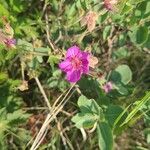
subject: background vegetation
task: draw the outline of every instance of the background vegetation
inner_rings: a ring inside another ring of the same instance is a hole
[[[38,149],[59,150],[63,149],[80,150],[94,150],[98,149],[105,150],[109,150],[113,149],[120,150],[146,150],[150,149],[150,90],[150,1],[146,0],[118,0],[116,4],[108,0],[15,0],[0,0],[0,25],[1,29],[0,48],[0,150]],[[66,50],[73,45],[77,45],[83,50],[88,51],[99,60],[97,65],[91,70],[89,75],[84,75],[79,82],[75,84],[71,84],[66,80],[63,72],[59,69],[58,65],[64,58]],[[113,84],[113,88],[109,93],[105,93],[103,86],[109,81]],[[13,38],[17,41],[14,46],[3,41],[5,36]],[[93,12],[95,14],[89,18],[89,12]],[[112,9],[108,10],[108,4]]]

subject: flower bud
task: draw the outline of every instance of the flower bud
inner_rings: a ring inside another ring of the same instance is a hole
[[[115,10],[115,7],[118,2],[118,0],[104,0],[104,6],[107,10],[111,11]]]

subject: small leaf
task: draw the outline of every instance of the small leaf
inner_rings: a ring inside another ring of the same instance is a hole
[[[84,96],[83,95],[79,97],[78,101],[78,105],[81,111],[81,112],[75,115],[72,119],[72,121],[76,124],[74,125],[78,128],[84,127],[82,128],[90,128],[99,120],[102,115],[103,118],[101,108],[99,106],[95,101],[94,99],[88,99]]]
[[[122,15],[129,13],[133,8],[133,7],[130,3],[126,3],[123,8],[121,14]]]
[[[7,115],[7,119],[9,123],[10,126],[12,126],[20,124],[25,123],[27,119],[28,119],[30,115],[26,113],[21,110],[17,110],[17,111],[12,112],[14,113],[8,113]]]
[[[39,48],[35,48],[35,51],[38,52],[45,53],[43,52],[47,53],[45,52],[50,52],[51,51],[50,48],[40,47]]]
[[[78,105],[80,108],[81,112],[87,113],[91,113],[100,114],[101,109],[100,108],[98,104],[96,103],[94,99],[90,99],[90,100],[86,98],[86,97],[82,95],[83,96],[80,96],[78,101]]]
[[[124,65],[120,65],[112,72],[111,76],[111,80],[115,83],[120,83],[121,82],[125,85],[129,83],[132,79],[132,73],[130,68],[128,67],[130,66]]]
[[[111,129],[107,123],[106,122],[102,122],[98,124],[97,129],[98,136],[99,146],[100,150],[112,150],[113,148],[113,137]]]
[[[30,43],[26,41],[19,39],[18,38],[17,45],[22,47],[23,49],[24,50],[29,51],[33,51],[33,45]]]
[[[141,45],[142,44],[146,42],[148,38],[148,27],[144,26],[139,26],[141,27],[136,26],[131,28],[131,32],[129,32],[129,36],[131,40],[133,43]]]
[[[36,56],[36,57],[40,64],[41,62],[42,64],[43,60],[42,56]]]
[[[115,84],[117,91],[122,95],[128,95],[129,92],[128,91],[126,87],[120,83],[116,84]]]
[[[126,47],[122,47],[117,50],[113,52],[113,57],[121,59],[122,58],[124,58],[128,56],[129,55],[128,51]]]
[[[78,113],[78,114],[74,116],[71,120],[73,121],[71,122],[74,122],[76,127],[79,128],[89,128],[93,127],[98,118],[98,116],[95,116],[89,113],[83,114],[85,113]]]
[[[49,62],[52,69],[53,71],[54,69],[54,65],[57,64],[58,64],[59,60],[60,60],[56,54],[56,56],[54,55],[50,55],[48,61]]]
[[[111,27],[111,26],[106,26],[103,31],[103,38],[105,41],[110,33]]]

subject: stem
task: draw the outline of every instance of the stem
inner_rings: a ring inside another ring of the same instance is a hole
[[[70,96],[67,98],[67,97],[69,94],[71,90],[75,85],[76,84],[73,84],[68,91],[60,103],[56,106],[56,103],[54,104],[51,110],[51,111],[47,116],[47,117],[44,122],[41,128],[34,141],[31,147],[31,150],[36,150],[39,146],[41,143],[41,139],[43,139],[45,131],[47,128],[47,127],[52,120],[56,118],[56,116],[62,109],[66,103],[72,95],[74,92],[72,92]],[[57,98],[60,99],[60,97]],[[56,100],[57,102],[59,101],[57,100]],[[65,100],[66,98],[66,102]]]
[[[49,109],[50,110],[51,110],[51,106],[49,101],[42,86],[38,78],[39,77],[35,77],[36,82],[40,90],[40,91],[42,94],[47,105]]]
[[[54,52],[55,49],[54,46],[50,38],[49,25],[48,20],[48,16],[46,12],[45,16],[46,24],[46,31],[47,39],[49,43],[49,44]]]
[[[24,71],[24,62],[21,61],[21,68],[22,80],[24,81],[25,80]]]

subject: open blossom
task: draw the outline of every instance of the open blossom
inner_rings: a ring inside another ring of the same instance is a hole
[[[11,39],[7,38],[7,40],[6,38],[4,42],[6,46],[10,48],[15,46],[16,44],[16,39],[12,38]]]
[[[113,88],[112,82],[108,82],[103,86],[103,91],[104,89],[105,93],[109,93]]]
[[[80,48],[76,46],[71,46],[73,47],[70,47],[67,51],[66,55],[65,60],[60,63],[59,66],[62,71],[66,72],[66,77],[69,82],[78,82],[76,81],[80,80],[82,74],[87,74],[89,71],[89,54],[88,52],[84,52],[80,50]]]
[[[115,6],[118,2],[118,0],[104,0],[104,5],[107,10],[113,11],[115,8]]]

